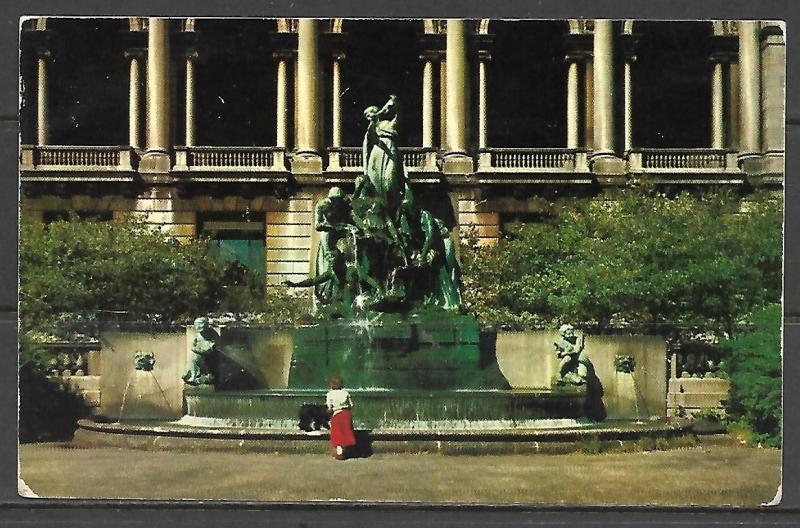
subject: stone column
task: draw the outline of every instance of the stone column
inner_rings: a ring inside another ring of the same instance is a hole
[[[288,123],[287,119],[288,97],[288,79],[287,75],[288,65],[288,57],[276,54],[277,62],[276,110],[276,146],[284,149],[288,147]]]
[[[715,149],[720,149],[724,148],[725,129],[724,124],[723,67],[722,63],[715,60],[712,64],[711,87],[711,147]]]
[[[632,87],[632,66],[635,59],[633,56],[626,56],[624,67],[624,152],[629,153],[633,148],[633,130]]]
[[[594,141],[592,157],[592,169],[594,173],[606,175],[623,175],[626,169],[624,160],[618,157],[616,153],[614,103],[616,92],[614,69],[614,26],[612,20],[596,20],[594,27],[593,45],[594,73],[593,85],[594,103]],[[613,180],[606,183],[617,183]]]
[[[444,56],[440,62],[440,85],[439,89],[440,97],[440,107],[439,116],[440,124],[439,131],[440,133],[439,144],[441,151],[446,151],[448,147],[447,136],[447,77],[446,58]]]
[[[147,89],[147,121],[146,152],[141,161],[139,168],[140,172],[165,174],[169,172],[170,166],[169,154],[170,146],[170,98],[169,43],[169,19],[151,17],[148,23]]]
[[[578,63],[575,58],[567,56],[568,65],[567,78],[567,148],[576,149],[579,147],[579,94]]]
[[[472,159],[467,155],[468,143],[468,125],[467,106],[469,87],[467,48],[468,29],[466,20],[451,20],[447,21],[446,60],[447,88],[446,92],[447,124],[447,150],[445,154],[443,171],[447,173],[468,174],[473,172]]]
[[[292,171],[296,173],[307,174],[318,174],[322,172],[322,163],[320,153],[320,141],[319,126],[321,118],[319,111],[320,105],[319,58],[319,42],[318,21],[314,19],[299,19],[298,24],[298,51],[296,120],[297,136],[296,153],[293,159]]]
[[[761,104],[762,112],[762,127],[761,131],[762,149],[766,156],[765,173],[776,174],[783,174],[785,123],[785,82],[786,78],[785,59],[785,40],[781,23],[770,23],[761,30],[761,58],[762,100]]]
[[[587,57],[584,66],[584,127],[583,146],[589,149],[593,148],[594,142],[594,74],[593,61],[592,57]]]
[[[47,145],[49,140],[48,121],[48,86],[47,73],[50,54],[48,50],[38,50],[37,55],[37,145]]]
[[[613,25],[611,20],[596,20],[594,30],[594,94],[594,145],[595,155],[614,155],[615,151],[614,138],[614,97],[615,93],[614,72],[614,64]]]
[[[129,60],[129,143],[132,148],[137,149],[141,149],[141,131],[140,114],[141,110],[140,95],[140,80],[142,53],[137,50],[126,51],[126,56]]]
[[[434,128],[433,124],[434,116],[433,65],[432,56],[424,55],[420,57],[423,62],[422,102],[422,146],[425,148],[433,148],[433,140]]]
[[[727,110],[728,122],[726,143],[728,147],[733,149],[738,150],[739,146],[740,113],[739,100],[739,66],[737,62],[731,62],[728,66],[728,94],[726,110]]]
[[[739,41],[740,115],[739,153],[740,159],[757,156],[761,149],[761,140],[760,136],[761,128],[760,116],[761,108],[761,84],[760,77],[761,73],[759,35],[759,21],[739,21]]]
[[[194,105],[195,105],[194,71],[195,61],[198,53],[194,50],[189,50],[186,55],[185,104],[185,146],[193,146],[195,143],[195,125],[194,121],[195,113]]]
[[[479,53],[479,94],[478,117],[479,140],[478,145],[479,149],[485,149],[488,145],[488,106],[487,83],[487,63],[492,57],[486,52]]]
[[[332,74],[332,147],[342,147],[342,124],[341,101],[341,71],[340,73],[341,62],[346,56],[342,53],[335,53],[333,57]]]

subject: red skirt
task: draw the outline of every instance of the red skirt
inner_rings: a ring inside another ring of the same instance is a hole
[[[330,425],[330,444],[335,447],[338,446],[346,447],[356,445],[356,439],[353,431],[352,418],[351,410],[343,410],[338,412],[331,418]]]

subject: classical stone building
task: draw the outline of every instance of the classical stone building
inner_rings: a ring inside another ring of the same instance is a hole
[[[209,235],[220,251],[265,273],[269,284],[309,274],[316,240],[312,211],[333,184],[349,189],[362,164],[363,109],[396,92],[404,104],[402,150],[409,177],[423,205],[445,219],[455,234],[470,225],[482,243],[493,243],[506,221],[535,219],[543,200],[609,192],[634,180],[675,188],[733,187],[742,190],[783,184],[785,50],[782,23],[757,21],[657,22],[594,20],[565,21],[229,19],[37,19],[25,21],[22,31],[21,179],[24,211],[45,222],[70,212],[111,221],[133,213],[181,238]]]

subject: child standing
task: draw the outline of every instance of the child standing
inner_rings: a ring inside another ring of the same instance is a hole
[[[330,389],[326,396],[326,403],[328,411],[331,415],[330,428],[330,442],[333,448],[333,457],[339,460],[344,460],[346,448],[355,445],[356,442],[353,430],[351,409],[353,405],[349,392],[343,388],[342,380],[338,377],[333,377],[330,381]]]

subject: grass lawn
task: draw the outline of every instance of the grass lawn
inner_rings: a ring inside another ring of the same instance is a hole
[[[780,481],[780,450],[701,443],[698,447],[651,452],[591,454],[450,456],[434,454],[376,454],[368,458],[338,462],[325,456],[314,455],[214,452],[145,451],[113,448],[74,449],[64,444],[27,444],[20,447],[21,478],[40,497],[263,500],[268,501],[333,500],[556,504],[758,505],[773,499]]]

